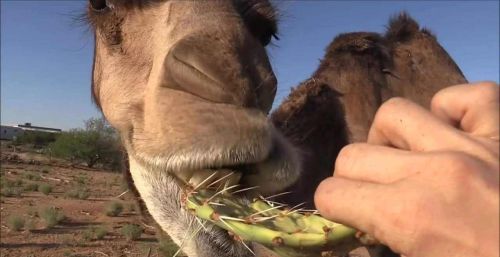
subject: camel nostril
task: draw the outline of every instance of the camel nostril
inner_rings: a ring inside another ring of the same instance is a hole
[[[179,41],[171,48],[164,62],[161,85],[165,87],[181,90],[209,101],[217,103],[224,103],[249,108],[256,108],[264,110],[274,97],[273,91],[276,81],[266,57],[260,53],[264,50],[251,46],[229,45],[216,40],[206,39],[202,40],[196,36],[190,36]]]
[[[196,51],[190,51],[189,46],[182,44],[178,44],[172,48],[166,58],[164,65],[164,77],[161,82],[163,86],[174,89],[181,90],[209,101],[217,103],[231,103],[234,101],[234,97],[229,93],[225,91],[223,84],[213,76],[214,72],[209,69],[205,68],[206,66],[202,60],[204,58],[201,53],[196,53]]]

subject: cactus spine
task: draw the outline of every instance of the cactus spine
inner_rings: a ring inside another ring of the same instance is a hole
[[[346,226],[326,220],[312,211],[305,211],[294,208],[288,209],[283,205],[271,202],[261,197],[250,201],[234,197],[229,191],[230,187],[216,193],[206,189],[194,190],[186,194],[183,201],[186,208],[199,218],[206,220],[228,231],[234,239],[243,242],[258,242],[283,257],[319,256],[320,252],[326,247],[330,247],[355,236],[356,230]]]

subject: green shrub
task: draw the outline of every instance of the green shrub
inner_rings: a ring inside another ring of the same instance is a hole
[[[170,238],[166,237],[162,237],[159,241],[159,242],[158,248],[159,256],[164,257],[169,257],[174,256],[175,252],[176,254],[179,248]]]
[[[51,186],[47,184],[40,184],[38,187],[38,191],[44,194],[45,195],[47,195],[52,192],[52,186]]]
[[[23,134],[17,137],[16,138],[13,143],[16,145],[29,144],[33,145],[34,147],[39,148],[46,146],[50,143],[55,141],[58,135],[58,134],[54,133],[50,133],[37,131],[25,131]]]
[[[15,231],[19,231],[24,227],[25,223],[25,219],[19,216],[9,216],[7,220],[7,225],[11,230]]]
[[[116,170],[118,169],[122,158],[122,154],[119,137],[113,128],[108,124],[104,118],[97,119],[90,119],[85,122],[85,129],[74,129],[67,132],[62,132],[55,142],[50,144],[49,148],[54,155],[75,162],[85,162],[88,167],[92,167],[99,163],[104,167]]]
[[[133,203],[129,203],[128,206],[128,210],[131,212],[135,212],[136,210],[136,205]]]
[[[123,205],[119,202],[113,201],[106,206],[105,211],[106,215],[111,217],[115,217],[119,215],[123,210]]]
[[[38,174],[28,173],[25,173],[24,175],[23,173],[23,177],[28,180],[40,181],[43,178]]]
[[[100,227],[91,227],[84,231],[82,236],[84,240],[89,241],[96,239],[94,240],[100,240],[104,238],[107,234],[108,233],[106,228],[102,226],[98,226]]]
[[[37,191],[39,187],[39,185],[37,183],[27,183],[29,184],[25,184],[23,188],[25,192],[26,191],[30,192]]]
[[[85,241],[91,241],[93,238],[94,237],[93,228],[89,228],[84,231],[83,230],[82,237]]]
[[[122,180],[120,184],[120,190],[124,191],[129,189],[128,183],[126,181]]]
[[[30,219],[26,221],[25,226],[24,226],[26,230],[31,231],[35,230],[36,228],[36,221],[34,219]]]
[[[44,220],[46,224],[46,228],[51,228],[63,221],[65,218],[65,216],[63,212],[56,209],[57,208],[51,207],[47,207],[40,211],[39,216]]]
[[[108,232],[106,228],[102,226],[98,226],[100,227],[96,227],[94,231],[95,235],[95,237],[97,240],[101,240],[102,239],[106,236]]]
[[[89,189],[80,187],[67,191],[64,195],[65,197],[70,198],[83,200],[87,199],[90,195]]]
[[[31,217],[38,217],[38,211],[33,207],[31,207],[27,210],[27,214]]]
[[[14,186],[14,182],[4,177],[0,177],[0,188],[8,187],[12,187]]]
[[[121,228],[121,232],[122,234],[127,240],[132,241],[137,239],[141,236],[142,232],[142,228],[139,226],[135,224],[127,224]]]
[[[22,193],[22,190],[19,188],[9,187],[5,187],[1,189],[0,193],[2,196],[9,197],[20,197]]]
[[[14,186],[19,187],[23,185],[24,183],[24,182],[21,178],[17,178],[14,182]]]
[[[75,180],[78,184],[83,185],[85,185],[87,181],[87,177],[83,175],[79,175],[79,176],[75,178]]]

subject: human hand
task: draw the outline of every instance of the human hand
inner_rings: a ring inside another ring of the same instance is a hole
[[[447,88],[437,93],[433,98],[430,112],[410,101],[399,98],[392,99],[383,104],[377,113],[369,133],[367,144],[352,144],[343,148],[336,161],[334,176],[323,181],[317,189],[315,196],[316,207],[324,217],[355,227],[373,236],[396,252],[408,257],[479,256],[499,256],[499,90],[497,84],[484,82],[473,85],[460,85]]]

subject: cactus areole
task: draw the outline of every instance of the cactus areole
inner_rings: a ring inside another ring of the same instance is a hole
[[[280,256],[287,257],[310,256],[319,256],[322,250],[329,248],[355,236],[356,230],[347,226],[329,221],[318,215],[315,211],[298,209],[299,206],[288,208],[284,205],[274,202],[262,197],[256,198],[251,201],[236,197],[226,189],[217,192],[205,189],[191,191],[184,196],[183,202],[186,209],[205,222],[209,222],[226,230],[236,240],[242,242],[246,246],[245,242],[255,242],[265,246]]]

